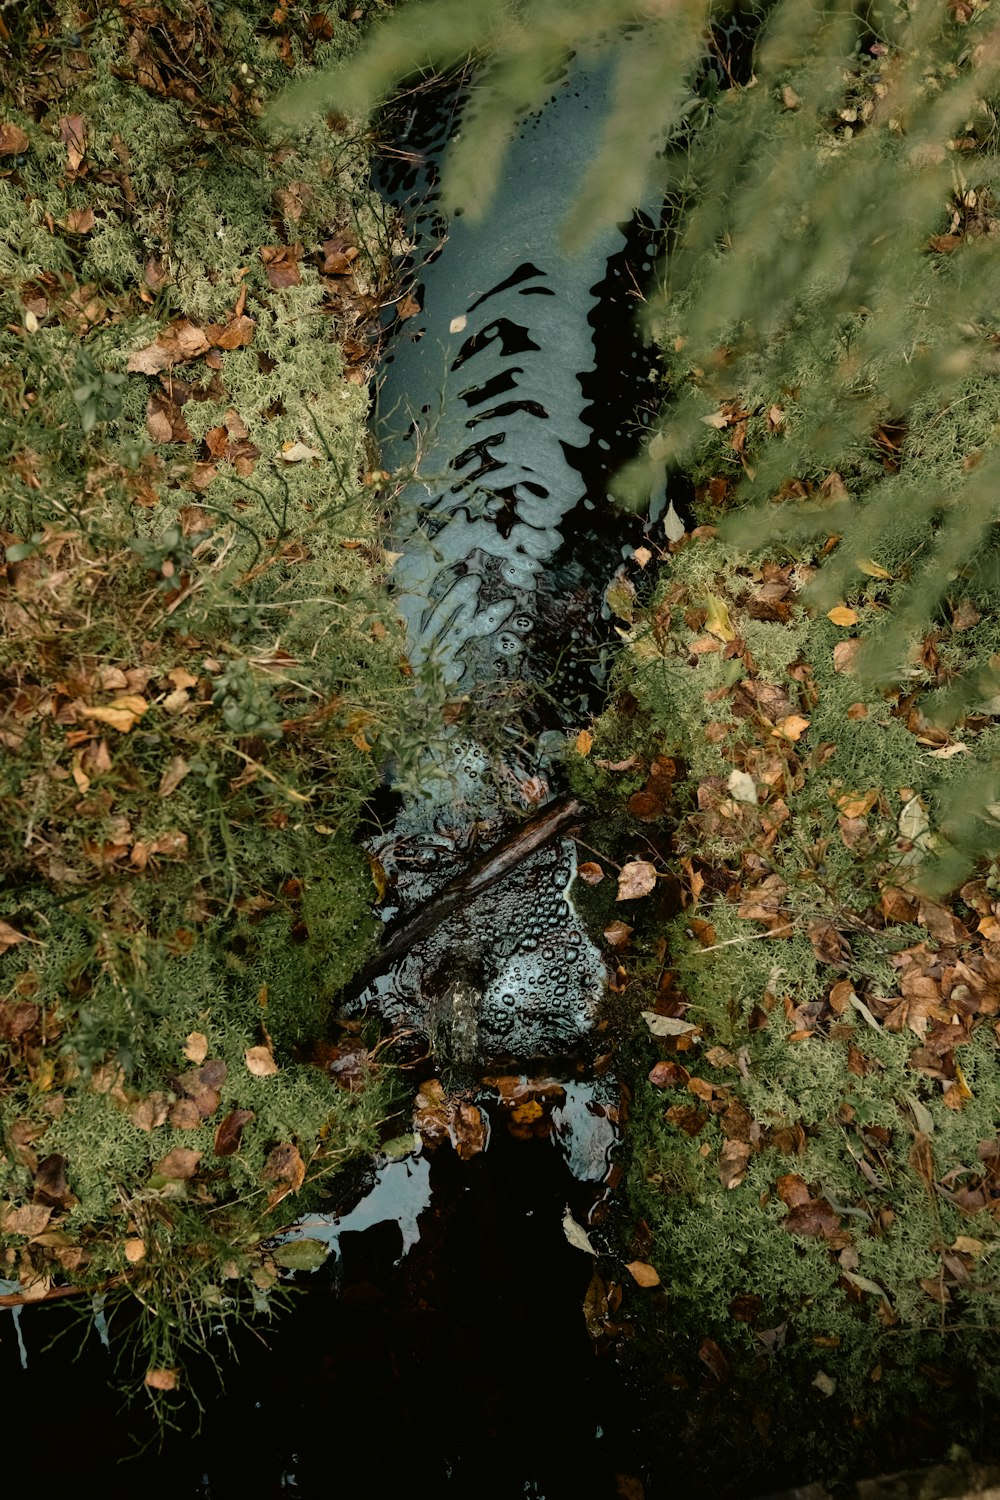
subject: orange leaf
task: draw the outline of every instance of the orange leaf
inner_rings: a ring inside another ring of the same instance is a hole
[[[589,755],[593,745],[593,736],[588,730],[584,729],[577,734],[575,744],[576,749],[579,754],[584,757]]]
[[[639,1286],[645,1288],[657,1287],[661,1284],[660,1276],[652,1265],[642,1261],[636,1260],[625,1264],[626,1268]]]
[[[803,733],[809,726],[810,720],[799,715],[792,714],[778,721],[772,732],[772,737],[780,737],[792,742],[798,741]]]

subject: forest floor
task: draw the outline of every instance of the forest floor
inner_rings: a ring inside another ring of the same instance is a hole
[[[73,1287],[120,1295],[135,1311],[135,1367],[127,1380],[157,1400],[182,1385],[184,1345],[201,1343],[205,1319],[242,1315],[292,1261],[303,1265],[324,1246],[266,1250],[263,1243],[307,1208],[330,1173],[376,1145],[392,1091],[358,1028],[330,1034],[333,997],[375,943],[373,875],[354,837],[386,752],[411,708],[401,632],[384,592],[385,503],[367,432],[369,385],[394,248],[383,208],[368,186],[368,141],[343,117],[278,132],[263,119],[267,100],[293,77],[350,51],[365,14],[335,5],[218,7],[124,2],[117,6],[24,4],[0,17],[0,439],[3,451],[3,563],[0,569],[0,773],[5,813],[0,840],[0,1232],[5,1304],[43,1300]]]

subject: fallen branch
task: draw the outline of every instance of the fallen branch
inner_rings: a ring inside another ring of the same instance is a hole
[[[342,1004],[357,999],[371,983],[458,908],[481,894],[538,850],[563,833],[583,816],[586,806],[575,798],[565,797],[550,804],[540,813],[517,828],[434,895],[419,911],[399,924],[389,924],[387,940],[379,952],[354,978],[342,993]]]

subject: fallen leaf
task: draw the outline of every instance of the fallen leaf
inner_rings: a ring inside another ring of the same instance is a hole
[[[56,1153],[52,1153],[39,1163],[33,1178],[33,1196],[36,1203],[40,1203],[64,1210],[76,1205],[78,1200],[69,1187],[66,1174],[68,1163],[66,1156]]]
[[[261,258],[265,266],[268,283],[272,289],[283,289],[301,284],[301,275],[298,264],[303,254],[304,248],[300,242],[291,245],[263,246],[260,250]]]
[[[290,1193],[297,1192],[305,1179],[305,1164],[296,1146],[290,1142],[280,1144],[272,1149],[267,1158],[261,1175],[264,1182],[273,1183],[274,1186],[268,1197],[268,1207],[272,1208]]]
[[[449,1122],[451,1141],[460,1159],[467,1160],[485,1150],[488,1143],[488,1126],[486,1118],[476,1105],[466,1101],[460,1101],[454,1111]]]
[[[67,213],[65,224],[66,229],[71,233],[82,234],[88,233],[94,228],[96,221],[93,209],[88,207],[72,209]]]
[[[0,157],[11,155],[20,155],[27,151],[30,144],[29,137],[20,127],[10,122],[3,122],[0,126]]]
[[[584,1228],[574,1219],[567,1205],[562,1220],[563,1231],[567,1240],[572,1247],[594,1256],[598,1253]]]
[[[625,1263],[625,1267],[639,1286],[643,1288],[651,1288],[661,1285],[661,1280],[659,1274],[651,1264],[638,1260]]]
[[[968,746],[964,743],[957,743],[948,745],[927,752],[928,757],[947,760],[959,754],[966,754],[971,753]]]
[[[111,706],[82,706],[79,710],[82,716],[107,724],[121,733],[128,733],[150,706],[145,699],[136,695],[126,695],[115,699]]]
[[[28,940],[25,934],[18,931],[5,921],[0,920],[0,955],[10,948]]]
[[[313,1238],[303,1238],[287,1241],[272,1252],[275,1263],[285,1269],[308,1271],[316,1270],[326,1261],[330,1253],[331,1246],[328,1242]]]
[[[734,769],[728,778],[726,784],[728,790],[735,801],[747,804],[757,805],[758,799],[757,787],[753,777],[744,771]]]
[[[618,879],[616,901],[638,899],[648,894],[655,888],[657,876],[655,866],[647,861],[639,860],[626,863],[620,871]]]
[[[778,737],[793,742],[797,742],[808,727],[810,723],[809,719],[796,714],[792,714],[778,721],[771,733],[773,737]]]
[[[726,602],[710,593],[707,597],[707,611],[704,629],[724,642],[732,642],[735,638],[735,632],[731,624]]]
[[[857,658],[862,646],[861,638],[854,638],[838,642],[833,651],[833,660],[834,670],[838,673],[849,675],[853,674]]]
[[[589,730],[583,729],[578,732],[575,742],[575,746],[577,753],[584,757],[589,755],[593,745],[593,737]]]
[[[420,303],[411,295],[407,295],[400,300],[397,305],[397,314],[400,320],[406,320],[420,313],[421,309]]]
[[[60,118],[58,122],[59,135],[67,150],[67,161],[70,172],[76,172],[80,166],[86,151],[86,122],[81,114]]]
[[[148,1388],[164,1392],[173,1391],[179,1387],[180,1373],[177,1368],[154,1368],[147,1371],[144,1377],[144,1383]]]
[[[641,1015],[653,1036],[663,1037],[688,1035],[699,1030],[697,1025],[675,1017],[668,1017],[652,1011],[642,1011]]]
[[[283,443],[280,453],[282,460],[287,463],[298,463],[310,460],[322,459],[323,455],[321,451],[300,441]]]
[[[215,1133],[213,1149],[215,1155],[222,1157],[234,1155],[239,1149],[244,1127],[255,1118],[254,1110],[246,1109],[234,1109],[220,1123]]]
[[[861,572],[870,577],[881,580],[888,580],[892,579],[892,574],[869,558],[856,559],[856,565]]]
[[[577,872],[580,879],[589,886],[594,886],[600,883],[605,877],[604,871],[600,865],[592,861],[579,864]]]
[[[608,924],[603,930],[603,937],[610,947],[616,950],[623,949],[628,943],[634,929],[626,923],[617,920]]]
[[[9,1204],[0,1208],[0,1229],[5,1233],[29,1236],[34,1236],[44,1230],[52,1214],[52,1207],[39,1204],[30,1204],[18,1207]]]
[[[738,1140],[728,1139],[723,1144],[720,1152],[718,1171],[722,1186],[728,1190],[734,1189],[742,1183],[745,1177],[752,1149],[749,1144]]]
[[[843,605],[838,605],[827,612],[827,618],[836,625],[846,627],[854,625],[858,622],[859,617],[856,611]]]
[[[145,1243],[141,1238],[132,1237],[125,1240],[123,1247],[126,1260],[129,1264],[136,1264],[142,1260],[146,1253]]]
[[[270,1047],[262,1044],[246,1050],[244,1056],[247,1069],[254,1077],[268,1077],[277,1074],[279,1070]]]
[[[158,794],[161,798],[165,798],[172,794],[190,772],[191,768],[182,755],[175,755],[163,771],[158,788]]]
[[[201,1151],[183,1147],[175,1147],[159,1160],[154,1169],[154,1175],[174,1181],[182,1181],[190,1179],[195,1173],[202,1155]]]

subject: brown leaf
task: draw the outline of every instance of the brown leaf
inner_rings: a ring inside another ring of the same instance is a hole
[[[216,1155],[222,1157],[234,1155],[240,1148],[243,1130],[255,1117],[254,1111],[247,1109],[235,1109],[228,1114],[219,1125],[216,1131],[213,1148]]]
[[[608,924],[603,930],[603,937],[610,947],[616,951],[624,949],[627,945],[634,929],[619,919]]]
[[[664,803],[660,797],[654,793],[643,791],[639,791],[630,798],[628,804],[628,810],[632,816],[641,821],[652,822],[662,818],[664,811]]]
[[[589,886],[595,886],[603,881],[605,873],[602,867],[597,862],[589,861],[579,865],[577,872],[580,879]]]
[[[661,1280],[659,1274],[651,1264],[640,1260],[625,1263],[625,1267],[639,1286],[643,1288],[651,1288],[661,1285]]]
[[[147,400],[147,429],[152,440],[156,443],[179,443],[191,441],[192,435],[187,425],[180,407],[162,392],[152,392]]]
[[[705,1337],[699,1346],[698,1357],[719,1384],[725,1383],[729,1376],[729,1366],[727,1358],[720,1347],[713,1339]]]
[[[68,1185],[66,1170],[68,1163],[66,1157],[57,1153],[52,1153],[41,1161],[34,1175],[33,1186],[33,1197],[35,1202],[63,1209],[76,1205],[78,1201]]]
[[[835,966],[841,966],[851,960],[853,956],[850,945],[840,932],[827,919],[818,919],[809,923],[808,930],[811,945],[816,958],[821,962]]]
[[[488,1125],[485,1117],[475,1104],[460,1100],[455,1109],[450,1122],[450,1134],[452,1142],[460,1159],[467,1160],[484,1150],[488,1142]]]
[[[244,1055],[247,1069],[256,1077],[266,1077],[276,1075],[279,1069],[269,1046],[263,1045],[247,1049]]]
[[[206,353],[211,346],[205,332],[197,325],[186,319],[177,319],[160,332],[153,342],[134,352],[130,357],[126,367],[129,372],[154,375],[163,370]]]
[[[689,1072],[674,1060],[665,1060],[657,1063],[650,1071],[647,1079],[654,1087],[666,1089],[671,1088],[686,1088],[689,1077]]]
[[[268,1207],[272,1208],[290,1193],[297,1192],[302,1185],[305,1175],[305,1164],[295,1145],[291,1143],[282,1143],[272,1149],[267,1158],[262,1173],[262,1181],[275,1184],[268,1197]]]
[[[862,646],[861,638],[854,637],[847,640],[838,642],[832,652],[834,669],[838,674],[853,675],[857,658]]]
[[[195,1101],[185,1097],[171,1105],[168,1114],[169,1123],[174,1129],[187,1130],[199,1128],[202,1121],[202,1115]]]
[[[195,1173],[203,1152],[183,1147],[175,1147],[163,1156],[154,1168],[154,1174],[175,1181],[184,1181],[190,1179]]]
[[[738,1187],[744,1181],[752,1149],[748,1144],[738,1140],[726,1139],[720,1151],[718,1172],[722,1186],[728,1190]]]
[[[400,320],[406,320],[420,313],[421,307],[419,303],[413,296],[407,295],[398,302],[397,307],[397,314]]]
[[[212,324],[205,326],[204,333],[214,347],[226,351],[248,346],[252,342],[256,328],[256,321],[248,316],[242,314],[233,318],[226,325]]]
[[[179,1384],[180,1374],[178,1368],[151,1368],[145,1373],[144,1383],[147,1388],[166,1392],[176,1390]]]
[[[28,150],[30,144],[28,135],[18,126],[10,122],[0,123],[0,157],[11,155],[20,155]]]
[[[26,935],[18,931],[5,921],[0,920],[0,954],[22,942],[28,941]]]
[[[32,1030],[37,1024],[41,1016],[40,1006],[25,1001],[19,1002],[7,1001],[0,1003],[0,1040],[14,1041]]]
[[[811,1200],[808,1187],[804,1179],[799,1174],[786,1174],[778,1178],[776,1185],[776,1190],[780,1199],[790,1209],[803,1205]]]
[[[169,1103],[166,1094],[157,1091],[147,1096],[130,1102],[126,1111],[129,1118],[136,1127],[145,1131],[151,1131],[167,1121],[169,1110]]]
[[[797,714],[791,714],[779,720],[771,732],[773,737],[781,738],[791,742],[797,742],[808,727],[810,723],[809,719]]]
[[[655,866],[648,861],[636,860],[625,864],[619,874],[616,900],[620,901],[640,898],[648,894],[655,888],[657,876]]]
[[[272,289],[281,289],[301,284],[301,276],[297,262],[302,258],[304,247],[297,241],[294,245],[272,246],[262,246],[260,252],[266,271],[267,279]]]
[[[76,172],[82,162],[86,149],[87,132],[85,118],[79,114],[60,118],[58,122],[59,135],[67,150],[67,159],[70,172]]]
[[[89,206],[82,208],[70,209],[66,216],[65,227],[69,232],[77,234],[87,234],[94,228],[96,221],[93,209]]]
[[[158,794],[161,798],[165,798],[173,793],[190,772],[191,768],[182,755],[175,755],[164,770],[158,788]]]
[[[0,1228],[4,1233],[31,1236],[41,1233],[47,1225],[52,1213],[52,1208],[38,1203],[18,1207],[8,1204],[0,1207]]]
[[[826,1198],[810,1199],[810,1200],[791,1209],[782,1221],[782,1227],[789,1233],[805,1237],[828,1238],[838,1233],[840,1229],[840,1218]]]
[[[935,1169],[933,1150],[929,1136],[920,1130],[914,1132],[914,1143],[910,1151],[908,1159],[910,1165],[922,1179],[929,1190],[934,1193]]]

